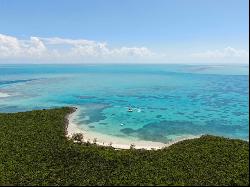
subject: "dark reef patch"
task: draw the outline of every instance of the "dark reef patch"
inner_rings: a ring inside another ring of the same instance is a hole
[[[247,127],[245,127],[238,125],[230,125],[228,121],[226,120],[210,120],[206,121],[203,125],[199,124],[197,124],[201,122],[196,122],[196,123],[189,121],[176,121],[164,120],[164,121],[153,123],[149,123],[143,126],[143,127],[136,130],[129,128],[121,129],[121,132],[125,134],[130,135],[133,133],[137,133],[136,134],[140,139],[152,141],[159,141],[167,143],[171,140],[167,138],[167,136],[172,135],[177,135],[177,136],[181,134],[194,135],[208,134],[221,135],[228,137],[236,135],[238,131],[243,131],[248,132],[248,131]],[[247,132],[245,136],[248,136]]]
[[[19,112],[26,111],[26,108],[22,108],[17,106],[11,106],[1,105],[0,108],[0,112],[3,113],[8,113]]]
[[[125,128],[123,129],[119,130],[125,134],[129,135],[137,131],[131,128]]]
[[[97,97],[92,96],[76,96],[77,98],[82,99],[93,99]]]
[[[127,101],[126,100],[116,99],[115,101],[122,103],[127,103]]]
[[[166,108],[159,108],[159,110],[163,110],[164,111],[168,109]]]
[[[0,85],[6,85],[19,83],[23,83],[33,81],[38,79],[26,79],[24,80],[12,80],[4,81],[0,81]]]
[[[106,125],[108,124],[104,122],[102,122],[98,124],[102,125]]]
[[[246,115],[246,113],[242,112],[232,112],[233,114],[237,116]]]
[[[86,120],[83,120],[83,123],[88,124],[95,122],[100,122],[98,121],[105,120],[106,118],[106,116],[102,113],[105,109],[110,107],[111,106],[104,104],[100,104],[93,103],[85,105],[87,109],[88,110],[85,110],[80,116],[82,117],[87,116],[90,118]]]

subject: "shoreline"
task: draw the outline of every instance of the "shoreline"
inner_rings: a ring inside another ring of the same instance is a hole
[[[138,139],[132,140],[118,137],[104,134],[92,131],[85,130],[75,123],[73,121],[75,117],[78,113],[79,109],[75,107],[69,107],[71,108],[71,112],[67,115],[65,116],[66,122],[65,131],[65,135],[67,138],[71,138],[73,134],[78,133],[84,134],[83,135],[83,142],[87,142],[94,143],[101,146],[110,146],[116,149],[130,149],[132,144],[135,149],[144,149],[149,150],[156,149],[154,150],[165,148],[170,146],[181,141],[191,139],[199,138],[202,136],[192,136],[184,138],[181,138],[177,140],[169,142],[169,143],[156,142],[143,140],[136,140]]]

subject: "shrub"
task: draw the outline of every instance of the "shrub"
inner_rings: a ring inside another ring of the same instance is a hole
[[[82,143],[83,141],[83,134],[81,133],[75,133],[72,135],[72,139],[78,143]]]

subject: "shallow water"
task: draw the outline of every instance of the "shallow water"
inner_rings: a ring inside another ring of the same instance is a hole
[[[0,65],[0,93],[6,97],[0,97],[0,112],[10,112],[25,111],[34,109],[49,108],[64,106],[76,106],[80,107],[80,113],[76,119],[77,123],[90,130],[124,138],[136,138],[144,140],[157,141],[165,143],[181,138],[193,135],[210,134],[249,140],[249,108],[248,66],[201,66],[195,65],[191,66],[185,65]],[[134,112],[128,112],[129,105]]]

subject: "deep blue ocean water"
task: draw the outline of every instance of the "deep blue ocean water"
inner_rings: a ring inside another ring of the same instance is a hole
[[[80,112],[76,119],[77,124],[81,125],[90,130],[116,136],[127,138],[135,137],[143,140],[158,141],[166,143],[173,140],[194,135],[209,134],[248,140],[249,136],[249,77],[248,66],[182,65],[0,65],[0,93],[8,94],[8,97],[0,97],[0,112],[15,112],[35,109],[50,108],[64,106],[76,106],[80,108]],[[134,112],[128,112],[128,107],[132,108]]]

